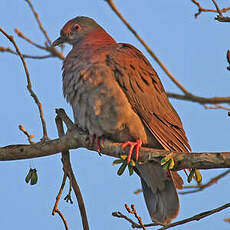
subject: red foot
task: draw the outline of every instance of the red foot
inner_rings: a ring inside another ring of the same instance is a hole
[[[139,155],[139,151],[142,144],[142,140],[140,139],[139,139],[135,142],[128,141],[124,143],[123,143],[121,147],[123,148],[121,149],[125,149],[129,144],[130,146],[129,151],[128,153],[127,160],[128,164],[130,162],[134,147],[136,146],[136,151],[135,158],[137,162]]]
[[[87,144],[91,146],[95,144],[96,144],[97,148],[97,153],[98,151],[99,155],[101,155],[100,152],[101,152],[101,148],[104,148],[104,137],[102,136],[99,137],[95,135],[91,136],[87,139],[88,144],[87,142]]]
[[[102,136],[100,137],[96,137],[97,152],[101,155],[100,152],[101,152],[101,148],[105,147],[104,146],[104,137]]]

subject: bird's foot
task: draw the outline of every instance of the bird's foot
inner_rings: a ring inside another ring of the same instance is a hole
[[[128,165],[131,160],[132,155],[133,153],[134,147],[136,147],[135,160],[138,161],[140,147],[142,146],[142,141],[143,140],[139,139],[135,142],[128,141],[122,144],[121,148],[124,149],[128,146],[130,146],[129,149],[129,151],[127,157],[127,164],[128,162]]]
[[[104,148],[104,137],[102,136],[98,136],[94,135],[92,136],[88,136],[90,137],[86,139],[88,140],[86,140],[88,145],[90,146],[94,146],[92,145],[96,144],[97,150],[97,151],[101,157],[101,148]]]
[[[174,159],[173,153],[171,153],[166,156],[167,157],[162,158],[161,163],[162,167],[166,170],[169,170],[173,168],[175,164]]]
[[[101,154],[101,148],[104,148],[104,137],[102,136],[98,137],[97,135],[96,137],[96,141],[97,151],[99,154],[100,156]]]
[[[121,176],[125,170],[127,165],[129,170],[129,173],[130,177],[133,173],[133,168],[135,165],[135,164],[134,160],[130,159],[132,158],[133,151],[136,146],[135,160],[137,161],[138,160],[140,148],[142,144],[142,140],[140,139],[139,138],[136,142],[128,141],[122,144],[121,148],[124,149],[128,146],[129,146],[129,151],[127,155],[123,154],[119,157],[122,159],[115,160],[113,163],[113,165],[121,164],[121,165],[117,172],[117,175]]]
[[[113,163],[113,165],[121,164],[120,168],[118,169],[117,173],[119,176],[122,175],[128,165],[129,175],[132,175],[133,173],[133,168],[135,167],[135,163],[134,160],[131,159],[135,146],[136,148],[135,159],[137,162],[139,155],[139,151],[142,144],[142,140],[140,139],[139,139],[135,142],[128,141],[122,144],[121,148],[124,149],[128,146],[129,146],[129,151],[127,155],[124,154],[119,157],[122,159],[115,160]]]
[[[197,183],[200,184],[202,180],[202,177],[200,171],[197,169],[193,169],[189,170],[190,172],[187,179],[187,180],[189,184],[192,180],[194,178]]]

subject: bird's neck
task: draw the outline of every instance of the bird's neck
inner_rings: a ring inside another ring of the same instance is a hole
[[[116,41],[105,31],[101,28],[98,28],[83,36],[81,40],[79,40],[75,45],[74,43],[73,49],[88,48],[92,49],[96,49],[104,46],[116,44]]]

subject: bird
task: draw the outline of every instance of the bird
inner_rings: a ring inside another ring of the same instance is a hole
[[[130,161],[133,148],[136,148],[136,161],[138,157],[138,151],[141,146],[177,152],[188,152],[192,150],[189,144],[179,116],[169,101],[166,93],[157,73],[142,52],[130,44],[116,42],[113,37],[102,28],[94,19],[84,16],[78,16],[66,22],[60,32],[60,36],[51,45],[56,46],[67,43],[73,47],[64,60],[62,70],[63,94],[67,101],[71,105],[73,110],[74,120],[78,127],[88,132],[91,137],[103,138],[107,138],[115,142],[124,143],[122,148],[130,147],[128,156]],[[134,169],[137,174],[140,178],[146,205],[152,221],[163,224],[169,224],[178,214],[180,206],[176,188],[181,189],[183,185],[183,180],[176,172],[163,169],[160,164],[153,162],[149,162],[141,164],[137,163]]]

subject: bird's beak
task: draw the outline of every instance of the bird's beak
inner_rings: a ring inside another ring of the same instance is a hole
[[[66,41],[65,37],[62,37],[62,36],[58,38],[52,43],[52,46],[57,46],[64,43]]]

